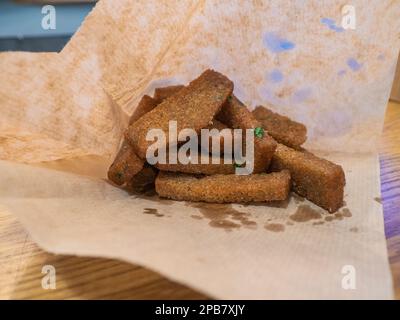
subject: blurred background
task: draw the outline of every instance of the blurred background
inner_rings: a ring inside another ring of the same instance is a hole
[[[0,51],[30,51],[34,52],[49,51],[60,51],[78,28],[86,16],[94,6],[96,1],[68,0],[49,0],[45,1],[39,0],[0,0]],[[50,29],[46,30],[42,28],[42,20],[47,13],[42,13],[42,8],[49,4],[54,6],[56,10],[56,29]]]
[[[59,52],[78,28],[86,16],[95,5],[96,0],[49,0],[45,1],[41,0],[0,0],[0,51],[28,51],[37,52],[50,51]],[[42,20],[46,13],[42,13],[42,9],[47,5],[53,5],[56,10],[56,29],[51,29],[45,30],[42,26]],[[391,95],[391,99],[400,102],[400,63],[398,63],[396,75]]]

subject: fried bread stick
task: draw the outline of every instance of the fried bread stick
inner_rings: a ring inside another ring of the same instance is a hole
[[[131,116],[129,121],[129,125],[130,125],[136,121],[145,114],[152,110],[159,104],[157,100],[147,95],[144,95],[140,101],[138,105]]]
[[[169,144],[168,136],[169,128],[169,121],[173,120],[177,122],[177,130],[179,133],[182,129],[189,128],[194,129],[198,134],[202,128],[204,128],[208,126],[232,92],[233,88],[233,83],[223,75],[212,70],[206,70],[196,79],[176,93],[162,102],[155,108],[133,123],[128,129],[126,136],[129,142],[133,147],[136,153],[140,158],[145,159],[148,147],[152,145],[152,142],[146,140],[147,133],[152,129],[160,129],[166,134],[166,148]]]
[[[144,165],[144,161],[139,158],[135,153],[130,145],[124,140],[121,147],[108,171],[108,179],[112,181],[118,185],[122,185],[128,182],[138,173],[141,171]]]
[[[299,149],[302,144],[306,141],[307,137],[307,128],[302,124],[292,120],[287,117],[274,112],[262,106],[259,106],[252,112],[255,117],[261,123],[263,127],[268,133],[271,136],[278,142],[293,148]]]
[[[126,182],[130,181],[129,185],[136,190],[143,189],[142,185],[148,181],[148,184],[154,183],[155,176],[154,172],[158,172],[154,169],[150,169],[147,165],[141,170],[135,174],[136,170],[132,170],[135,165],[140,165],[141,160],[137,156],[133,154],[130,146],[125,142],[115,160],[112,168],[110,169],[109,178],[117,184],[121,185]],[[201,174],[234,174],[234,168],[232,164],[212,164],[212,156],[210,156],[209,164],[190,164],[186,165],[178,164],[160,164],[156,165],[159,169],[167,171]],[[172,86],[174,87],[157,88],[155,93],[158,93],[157,100],[146,95],[144,95],[131,117],[129,123],[132,123],[145,114],[153,109],[158,105],[158,101],[163,100],[180,90],[184,86]],[[220,131],[228,127],[217,120],[214,119],[212,124],[207,127],[208,130],[216,129]],[[224,140],[222,134],[219,139],[220,143],[220,149],[222,152],[224,145]],[[209,150],[212,150],[212,141],[210,136],[209,143]],[[128,172],[124,173],[122,168],[127,168]],[[132,164],[126,163],[131,162]]]
[[[160,103],[164,100],[168,98],[181,90],[184,86],[182,85],[175,85],[171,86],[156,88],[154,93],[153,97],[156,101]]]
[[[289,170],[292,178],[292,188],[295,192],[321,207],[332,213],[336,211],[343,206],[343,202],[345,181],[345,176],[342,167],[322,158],[319,158],[309,152],[303,152],[292,149],[279,143],[272,161],[271,170],[278,171],[286,169]]]
[[[127,187],[130,191],[141,192],[148,190],[154,187],[155,180],[158,173],[158,170],[155,168],[146,163],[142,169],[128,182]]]
[[[145,163],[137,156],[125,138],[120,149],[108,171],[108,178],[116,184],[121,185],[131,182],[134,176],[138,175],[143,168]],[[134,122],[142,116],[156,107],[158,104],[156,100],[147,95],[144,95],[133,113],[130,118],[129,123],[130,124]]]
[[[164,100],[176,93],[185,86],[181,85],[177,85],[175,86],[161,87],[155,89],[155,93],[153,98],[147,95],[143,96],[134,112],[130,118],[129,125],[130,125],[136,121],[145,114],[152,110],[160,103]]]
[[[155,167],[162,171],[178,172],[183,173],[199,174],[210,175],[221,174],[225,175],[230,174],[235,174],[235,167],[233,163],[227,164],[223,163],[224,159],[219,157],[214,156],[209,154],[203,154],[203,156],[208,157],[208,164],[204,163],[201,163],[201,153],[199,153],[198,163],[196,164],[192,163],[184,164],[179,163],[175,164],[169,164],[171,163],[163,164],[159,163],[155,164]],[[213,158],[217,158],[220,163],[212,163]],[[167,157],[168,160],[168,154]]]
[[[254,168],[253,173],[260,173],[265,172],[268,168],[274,152],[276,148],[276,143],[262,128],[260,123],[247,108],[242,102],[232,95],[223,107],[217,116],[217,119],[227,125],[231,128],[244,130],[249,129],[255,129],[254,148]]]
[[[155,107],[159,103],[173,95],[179,91],[185,86],[182,85],[176,85],[172,86],[156,88],[155,91],[153,101],[146,101],[148,104],[156,102]],[[226,125],[219,121],[215,119],[213,119],[211,124],[205,128],[209,130],[216,129],[219,131],[226,129],[230,129]],[[224,149],[224,139],[223,135],[219,134],[217,139],[220,143],[220,151],[222,152]],[[209,142],[209,150],[212,151],[212,137],[210,137]],[[143,114],[151,111],[154,107],[143,113]],[[229,133],[233,136],[232,132]]]
[[[224,135],[222,131],[223,130],[228,133],[228,136],[232,137],[230,145],[233,149],[233,130],[229,128],[228,127],[228,126],[219,121],[213,118],[212,122],[214,122],[205,129],[211,130],[210,131],[214,129],[218,130],[218,134],[214,136],[210,134],[209,140],[208,147],[209,152],[212,152],[213,148],[213,137],[216,142],[220,141],[219,142],[219,149],[221,154],[223,154],[224,153],[225,141]],[[201,146],[204,147],[204,145]],[[228,130],[230,131],[225,131]]]
[[[290,175],[288,171],[283,171],[278,173],[266,174],[266,173],[243,176],[237,175],[218,175],[199,177],[192,175],[171,173],[167,172],[160,172],[155,181],[156,191],[160,196],[176,200],[187,201],[196,201],[216,203],[237,203],[260,202],[286,200],[290,189]]]
[[[134,189],[138,189],[143,184],[142,182],[147,180],[150,181],[155,179],[156,174],[152,175],[153,169],[149,169],[148,166],[143,167],[144,163],[134,152],[131,146],[124,139],[124,141],[115,159],[108,172],[108,178],[118,185],[122,185],[129,182],[129,183]],[[152,110],[163,100],[180,90],[184,86],[169,86],[171,87],[156,88],[156,92],[157,98],[153,98],[147,95],[143,96],[130,118],[129,125],[130,125],[136,121],[145,114]],[[137,188],[134,186],[136,185],[140,186]]]

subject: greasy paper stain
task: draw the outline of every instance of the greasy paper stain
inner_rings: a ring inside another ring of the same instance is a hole
[[[296,212],[288,217],[290,220],[286,222],[286,225],[293,225],[292,221],[301,223],[308,222],[312,220],[318,220],[314,222],[312,224],[313,226],[323,225],[326,222],[339,221],[352,217],[351,211],[346,207],[337,212],[333,214],[324,214],[325,211],[320,210],[312,208],[308,205],[303,204],[298,206]],[[298,204],[304,201],[305,199],[295,194],[291,194],[296,204]]]
[[[333,220],[338,220],[340,221],[344,219],[344,218],[348,218],[352,217],[352,215],[351,211],[347,208],[344,208],[334,214],[329,215],[325,217],[325,221],[328,222],[335,221]]]
[[[308,222],[308,221],[321,219],[322,216],[321,213],[307,205],[300,205],[297,209],[295,213],[289,217],[292,220],[296,222]]]
[[[341,212],[338,212],[334,214],[335,219],[338,220],[343,220],[344,218]]]
[[[163,217],[164,215],[159,213],[157,209],[155,208],[144,208],[143,213],[146,214],[153,215],[157,217]]]
[[[195,208],[199,209],[200,212],[205,219],[209,220],[209,225],[212,227],[226,229],[224,230],[229,231],[243,227],[250,228],[254,228],[258,225],[256,222],[249,219],[250,214],[243,212],[233,208],[232,204],[215,204],[198,202],[196,203],[186,202],[186,205]],[[194,218],[193,214],[191,218]]]
[[[334,220],[335,220],[335,216],[331,215],[325,217],[325,221],[330,222]]]
[[[229,231],[234,228],[238,228],[242,227],[238,224],[228,220],[221,219],[215,219],[217,220],[213,220],[208,224],[212,227],[219,228],[227,229],[225,230]]]
[[[276,232],[283,232],[285,230],[285,226],[283,224],[275,223],[269,223],[265,225],[265,229],[269,231]]]
[[[305,198],[300,196],[299,195],[295,193],[291,193],[291,197],[292,197],[295,203],[296,204],[297,204],[301,203],[305,201]]]
[[[359,229],[356,227],[352,227],[354,228],[350,228],[350,232],[358,233]]]
[[[343,216],[344,217],[352,217],[352,215],[351,211],[347,208],[343,208],[341,211],[341,213]]]
[[[157,194],[154,189],[149,189],[144,192],[138,192],[130,190],[126,190],[137,199],[145,200],[153,202],[157,205],[157,204],[164,205],[170,205],[174,204],[175,201],[163,198],[160,198]]]

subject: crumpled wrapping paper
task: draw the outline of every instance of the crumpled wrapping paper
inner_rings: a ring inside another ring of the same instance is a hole
[[[341,30],[341,5],[331,1],[271,1],[267,2],[221,1],[104,1],[99,2],[60,54],[4,53],[0,54],[0,169],[0,203],[3,208],[17,215],[37,243],[46,250],[57,253],[117,258],[151,268],[166,276],[217,298],[368,298],[392,299],[392,287],[384,234],[382,208],[380,203],[379,164],[374,143],[380,134],[399,47],[400,5],[397,1],[353,1],[357,15],[357,30]],[[342,165],[346,174],[346,209],[332,216],[306,201],[293,196],[287,203],[273,204],[215,206],[163,200],[153,196],[132,195],[110,185],[105,179],[106,169],[117,149],[128,116],[144,93],[151,93],[156,86],[189,82],[208,66],[224,73],[235,82],[235,94],[252,108],[258,104],[268,105],[275,110],[305,123],[309,130],[308,148]],[[349,265],[355,272],[356,289],[346,291],[343,286]]]

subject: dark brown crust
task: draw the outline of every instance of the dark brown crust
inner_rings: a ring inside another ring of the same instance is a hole
[[[134,184],[135,177],[140,176],[140,172],[142,171],[145,162],[138,157],[134,152],[132,148],[126,140],[125,138],[120,149],[115,158],[113,163],[110,167],[108,173],[108,178],[112,181],[118,185],[130,184]],[[130,124],[134,122],[142,116],[156,107],[158,103],[154,99],[147,95],[144,95],[133,113],[130,118],[129,123]]]
[[[230,128],[246,130],[247,129],[254,129],[258,127],[263,127],[260,123],[247,108],[247,107],[234,96],[232,96],[223,107],[219,114],[217,115],[217,119],[229,126]],[[266,132],[262,138],[255,137],[254,144],[254,169],[253,173],[260,173],[265,172],[268,168],[277,144]]]
[[[154,188],[155,179],[156,179],[158,173],[157,169],[147,164],[145,164],[143,168],[131,179],[127,186],[127,187],[130,191],[139,192],[147,191],[148,190]]]
[[[309,152],[301,152],[279,144],[274,155],[270,170],[277,171],[286,169],[289,170],[292,178],[292,187],[295,192],[311,201],[330,212],[335,212],[343,206],[343,202],[345,181],[345,176],[342,167],[322,158],[319,158]]]
[[[287,117],[274,112],[262,106],[259,106],[252,112],[255,117],[262,125],[265,130],[278,142],[293,148],[297,149],[306,141],[307,137],[307,128],[302,124],[292,120]]]
[[[131,116],[129,121],[129,125],[130,125],[136,121],[145,114],[154,109],[158,104],[157,100],[156,100],[151,97],[147,95],[144,95],[140,101],[138,105]]]
[[[154,94],[153,98],[159,103],[180,91],[184,86],[182,85],[173,85],[175,86],[171,86],[156,88]]]
[[[194,129],[198,133],[210,124],[215,115],[220,109],[232,92],[233,88],[233,83],[223,75],[217,72],[211,70],[207,70],[199,77],[183,88],[176,94],[168,98],[161,103],[154,109],[142,117],[130,126],[126,134],[126,137],[135,150],[137,155],[143,159],[146,159],[146,154],[148,147],[154,142],[146,141],[146,136],[149,130],[156,128],[163,130],[167,137],[167,146],[169,143],[168,139],[169,121],[173,120],[177,121],[177,128],[178,132],[186,128]]]
[[[208,127],[207,125],[207,129],[216,129],[220,131],[224,129],[227,129],[228,127],[227,125],[215,119],[213,119],[211,124]]]
[[[290,185],[290,175],[288,171],[269,174],[265,173],[245,176],[237,175],[218,175],[199,177],[192,175],[164,172],[160,172],[155,182],[156,191],[160,196],[176,200],[187,201],[196,201],[216,203],[244,203],[255,202],[278,201],[285,200],[288,196]]]
[[[143,167],[144,161],[139,158],[134,152],[130,145],[125,141],[124,141],[114,161],[110,167],[108,171],[108,178],[116,184],[118,185],[122,185],[130,181]]]
[[[119,185],[127,184],[127,188],[135,191],[139,191],[147,185],[153,184],[158,171],[146,164],[134,154],[132,147],[124,139],[124,141],[112,165],[109,170],[108,176],[110,180]],[[136,121],[141,117],[155,108],[160,102],[176,92],[184,86],[173,86],[171,87],[159,88],[155,89],[158,94],[157,99],[151,97],[147,95],[143,96],[130,118],[129,125],[130,125]],[[137,170],[141,165],[141,169],[138,172]],[[124,168],[128,168],[126,172],[124,172]]]

